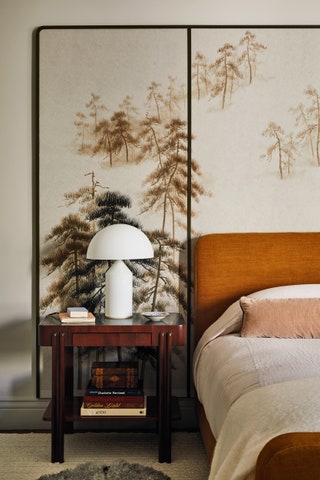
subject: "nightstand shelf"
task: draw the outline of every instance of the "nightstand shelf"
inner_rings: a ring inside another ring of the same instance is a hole
[[[65,409],[64,418],[66,422],[93,421],[100,421],[105,420],[109,422],[116,420],[117,421],[135,420],[149,422],[158,420],[158,408],[157,399],[154,395],[147,397],[147,416],[80,416],[80,409],[82,402],[82,397],[75,397],[66,401],[65,404]],[[181,419],[181,415],[178,397],[171,397],[171,420],[173,421]],[[52,421],[52,404],[51,400],[43,415],[43,421]]]
[[[155,421],[158,427],[159,439],[159,462],[171,462],[171,420],[180,418],[179,405],[176,397],[171,398],[171,358],[173,346],[185,345],[186,329],[185,322],[179,313],[171,313],[160,322],[153,322],[136,312],[131,318],[120,320],[107,319],[103,314],[97,314],[95,324],[85,325],[61,324],[59,320],[50,317],[42,319],[39,324],[39,345],[52,347],[52,399],[43,416],[44,420],[51,421],[51,461],[63,463],[64,459],[64,433],[73,431],[73,422],[94,422],[99,421],[110,422],[114,421],[123,422],[130,420],[141,422]],[[73,347],[100,347],[102,346],[122,346],[153,347],[158,349],[157,382],[157,396],[148,398],[147,416],[80,416],[81,397],[73,397]]]

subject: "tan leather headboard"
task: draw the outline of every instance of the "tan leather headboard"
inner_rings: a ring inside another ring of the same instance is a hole
[[[195,289],[194,306],[194,327],[195,343],[199,340],[204,330],[220,316],[228,306],[241,296],[258,290],[275,286],[308,283],[320,283],[320,232],[302,233],[249,233],[227,234],[210,234],[200,237],[195,245],[194,268],[194,285]]]

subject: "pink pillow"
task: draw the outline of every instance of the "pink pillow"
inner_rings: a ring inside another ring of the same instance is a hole
[[[248,337],[268,337],[291,338],[320,338],[320,298],[262,298],[240,297],[240,305],[243,311],[243,319],[241,331],[241,336]]]

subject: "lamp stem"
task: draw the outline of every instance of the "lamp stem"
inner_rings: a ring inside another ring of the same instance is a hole
[[[132,273],[122,260],[116,260],[108,270],[105,276],[105,316],[112,318],[127,318],[132,316],[132,298],[133,294],[132,279]]]

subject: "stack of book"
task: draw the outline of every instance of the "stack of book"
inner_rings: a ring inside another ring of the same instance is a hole
[[[68,307],[67,312],[63,312],[59,313],[59,318],[62,324],[68,324],[91,323],[95,323],[95,316],[84,307]]]
[[[138,362],[93,362],[91,369],[91,378],[84,395],[80,412],[82,416],[91,416],[95,415],[104,416],[146,416],[146,398],[142,389],[139,385],[138,366]]]

